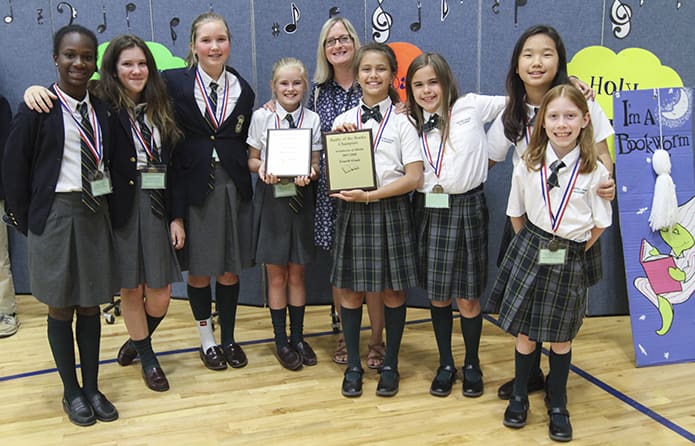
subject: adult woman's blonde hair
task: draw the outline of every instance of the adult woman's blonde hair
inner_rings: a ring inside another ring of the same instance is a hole
[[[333,17],[325,22],[321,29],[318,41],[316,69],[314,75],[313,80],[316,84],[320,85],[334,78],[334,73],[332,65],[327,61],[325,45],[328,33],[333,26],[340,22],[344,26],[353,42],[354,48],[356,53],[360,46],[360,40],[354,27],[348,19],[340,17]]]
[[[589,109],[584,95],[575,87],[568,84],[554,86],[544,95],[536,120],[533,133],[527,149],[522,158],[526,162],[528,170],[537,170],[546,162],[545,157],[546,150],[549,140],[544,123],[548,105],[554,100],[561,97],[565,97],[578,107],[584,117],[589,115]],[[581,130],[576,142],[580,149],[580,157],[581,163],[579,173],[589,173],[597,168],[598,152],[593,136],[593,127],[590,118],[588,124]]]

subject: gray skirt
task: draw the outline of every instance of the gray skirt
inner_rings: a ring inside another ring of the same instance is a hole
[[[254,196],[254,234],[253,239],[255,243],[253,250],[256,263],[265,263],[279,265],[311,263],[315,258],[315,247],[313,241],[313,226],[314,204],[313,188],[309,187],[301,187],[303,198],[303,206],[298,214],[289,207],[289,198],[274,198],[273,192],[274,187],[265,183],[259,179],[256,184]]]
[[[499,312],[498,325],[512,335],[525,334],[533,341],[548,342],[566,342],[575,338],[582,324],[586,306],[586,285],[584,244],[557,238],[561,247],[567,250],[565,263],[560,265],[539,265],[537,260],[539,249],[551,239],[552,235],[527,222],[523,229],[513,238],[507,250],[484,311],[495,313]]]
[[[32,294],[40,301],[52,307],[63,308],[75,306],[90,307],[111,302],[115,293],[118,289],[118,280],[107,201],[100,197],[100,206],[94,214],[81,203],[81,193],[56,193],[43,233],[39,235],[28,231],[28,255],[29,277]]]
[[[425,208],[425,195],[421,193],[414,193],[413,204],[417,229],[418,263],[418,276],[421,288],[425,289],[430,300],[445,301],[455,298],[476,299],[480,298],[484,290],[487,279],[488,213],[484,192],[482,186],[464,194],[451,195],[449,201],[449,209]]]
[[[218,165],[215,170],[215,189],[209,193],[201,206],[189,206],[187,210],[186,227],[186,241],[181,266],[193,276],[218,276],[226,272],[238,274],[244,269],[252,266],[252,225],[253,213],[251,200],[243,202],[234,183],[222,166]]]
[[[337,214],[333,263],[331,271],[331,282],[334,286],[360,292],[380,292],[386,289],[401,290],[417,286],[415,236],[411,204],[408,195],[402,195],[367,204],[337,200]]]
[[[121,288],[135,288],[141,284],[145,284],[151,288],[163,288],[173,282],[179,282],[183,280],[174,249],[171,242],[169,225],[167,221],[156,216],[151,209],[149,191],[141,189],[141,178],[138,174],[134,201],[130,217],[124,226],[114,230],[114,241],[118,263],[121,282]]]

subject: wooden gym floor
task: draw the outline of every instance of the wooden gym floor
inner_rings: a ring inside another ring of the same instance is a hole
[[[274,357],[270,319],[267,308],[239,307],[236,338],[243,344],[250,361],[246,368],[216,372],[205,369],[197,356],[197,334],[187,302],[173,299],[169,313],[154,336],[154,347],[172,386],[168,392],[156,393],[144,387],[138,363],[124,368],[115,363],[115,354],[127,335],[121,317],[112,325],[102,324],[100,387],[120,411],[120,420],[84,428],[71,425],[61,408],[62,389],[46,339],[46,308],[30,296],[18,296],[19,333],[0,342],[0,445],[171,445],[450,445],[454,444],[517,445],[550,444],[542,393],[532,394],[528,425],[519,431],[503,427],[502,418],[506,403],[496,397],[496,388],[513,374],[513,339],[497,328],[490,317],[484,322],[480,356],[486,385],[484,396],[473,400],[462,396],[460,380],[449,398],[435,398],[427,392],[439,361],[427,310],[410,308],[400,356],[401,392],[391,399],[374,396],[378,373],[366,370],[363,397],[350,400],[339,395],[343,368],[330,361],[337,337],[331,332],[328,306],[307,307],[305,335],[319,356],[319,365],[292,372],[282,368]],[[682,445],[695,442],[695,393],[693,364],[679,364],[637,369],[634,363],[629,317],[587,318],[574,346],[568,389],[571,418],[574,428],[574,445]],[[454,324],[454,353],[459,367],[465,352],[458,323]],[[366,356],[368,335],[362,332],[362,352]],[[541,363],[547,373],[547,357]]]

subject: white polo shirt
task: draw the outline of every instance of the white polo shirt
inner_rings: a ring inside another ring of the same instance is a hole
[[[396,114],[391,99],[387,98],[378,104],[382,118],[381,124],[372,118],[363,125],[361,118],[363,101],[359,105],[337,116],[333,124],[333,128],[345,123],[354,123],[358,129],[371,129],[374,147],[374,160],[378,187],[389,184],[405,175],[405,165],[414,162],[422,162],[422,152],[420,148],[417,132],[405,114]]]
[[[431,192],[433,187],[439,183],[447,194],[462,194],[479,186],[486,181],[488,169],[488,145],[484,125],[495,118],[504,108],[506,100],[504,96],[484,96],[470,93],[459,98],[452,107],[449,119],[450,126],[448,139],[442,148],[442,132],[435,128],[418,139],[424,162],[424,186],[417,191],[425,193]],[[424,111],[425,122],[430,119],[431,114]],[[442,164],[437,177],[435,166]]]
[[[608,179],[608,170],[598,161],[597,168],[592,173],[583,174],[579,173],[573,188],[569,181],[579,159],[580,150],[577,146],[561,160],[567,165],[558,172],[559,187],[552,188],[549,193],[551,214],[557,215],[565,193],[569,193],[569,198],[565,212],[560,221],[556,234],[560,237],[579,242],[587,241],[591,236],[592,227],[604,228],[610,226],[612,219],[611,203],[599,197],[597,193],[598,185]],[[511,217],[519,217],[526,214],[530,222],[547,232],[553,233],[549,209],[542,187],[543,182],[541,172],[528,169],[525,162],[520,162],[514,167],[507,209],[507,215]],[[549,143],[545,155],[547,167],[558,158]]]

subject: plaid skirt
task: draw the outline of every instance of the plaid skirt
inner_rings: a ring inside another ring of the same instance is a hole
[[[420,286],[425,289],[430,300],[445,301],[455,298],[478,299],[482,295],[487,280],[488,210],[482,186],[464,194],[451,195],[449,201],[450,209],[425,208],[425,194],[415,193],[413,199],[414,214],[417,227],[418,269],[418,278]]]
[[[143,283],[152,288],[162,288],[174,282],[179,282],[183,280],[174,249],[171,242],[169,223],[167,218],[160,218],[152,213],[149,192],[141,189],[141,176],[138,175],[132,211],[126,224],[122,227],[114,230],[114,243],[120,272],[121,288],[134,288]]]
[[[81,192],[56,193],[43,234],[28,233],[28,263],[31,292],[41,302],[56,308],[65,308],[75,306],[90,307],[111,302],[119,286],[117,265],[115,259],[110,220],[106,198],[99,197],[100,206],[94,214],[81,203]]]
[[[251,200],[243,201],[233,181],[219,164],[215,170],[215,189],[209,193],[201,206],[188,206],[185,222],[186,238],[185,245],[179,256],[182,269],[188,270],[190,275],[201,276],[217,276],[227,272],[238,274],[244,269],[252,266],[252,227],[253,213]]]
[[[253,251],[256,263],[264,263],[280,265],[309,263],[314,260],[316,251],[313,240],[313,226],[314,204],[313,188],[309,186],[296,188],[302,191],[303,201],[303,206],[299,213],[295,213],[289,206],[290,197],[274,198],[273,186],[265,183],[259,179],[256,184],[254,196],[254,222]]]
[[[499,313],[498,324],[502,329],[515,336],[521,333],[527,335],[531,340],[543,342],[565,342],[573,339],[581,327],[586,307],[586,287],[584,244],[558,238],[561,248],[567,249],[566,263],[559,265],[538,265],[539,248],[552,238],[552,235],[527,222],[526,226],[514,237],[505,255],[484,311],[494,313]]]
[[[333,252],[333,266],[331,270],[331,283],[338,288],[345,288],[359,292],[380,292],[386,289],[399,290],[417,286],[415,237],[411,204],[408,195],[402,195],[367,204],[337,200],[337,215],[335,231],[335,244]]]

